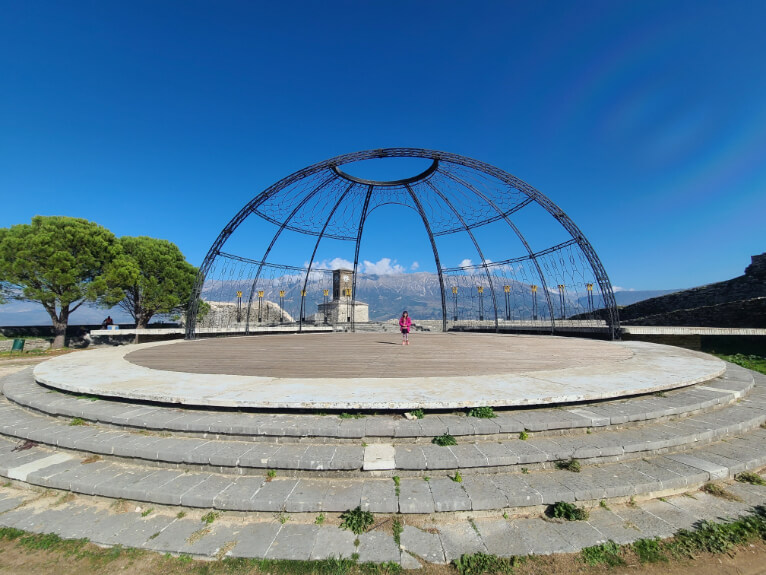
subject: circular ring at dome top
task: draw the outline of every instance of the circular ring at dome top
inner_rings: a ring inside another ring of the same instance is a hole
[[[438,159],[434,158],[432,164],[423,172],[412,177],[398,180],[387,181],[369,180],[356,177],[349,174],[339,169],[338,165],[332,165],[331,168],[336,174],[350,181],[367,185],[386,187],[399,186],[417,182],[425,179],[437,170],[439,164]]]

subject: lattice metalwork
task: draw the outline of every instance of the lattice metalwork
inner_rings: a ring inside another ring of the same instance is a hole
[[[345,301],[348,324],[344,328],[354,329],[359,321],[355,303],[362,298],[371,281],[359,273],[360,247],[367,218],[377,208],[391,204],[415,211],[425,230],[435,262],[435,309],[442,328],[503,329],[551,333],[582,330],[602,331],[614,340],[619,332],[619,321],[612,287],[598,256],[578,227],[556,204],[531,186],[494,166],[450,153],[420,149],[398,148],[366,151],[336,157],[300,170],[269,187],[242,208],[220,233],[201,266],[187,318],[187,338],[192,338],[201,330],[225,333],[249,333],[259,326],[288,325],[300,330],[309,324],[338,323],[343,312],[328,318],[326,305],[332,296],[332,266],[317,261],[318,250],[330,243],[347,247],[348,261],[353,261],[353,284]],[[363,180],[343,172],[344,164],[392,156],[430,159],[429,168],[412,178],[394,181]],[[444,264],[444,244],[459,236],[471,247],[478,263],[449,267]],[[492,261],[485,253],[489,236],[495,252],[502,245],[502,259]]]

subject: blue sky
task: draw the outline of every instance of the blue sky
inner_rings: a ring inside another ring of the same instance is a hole
[[[381,147],[420,147],[453,152],[489,162],[530,183],[563,208],[591,240],[614,285],[629,289],[685,288],[739,276],[754,254],[766,251],[766,3],[761,1],[521,2],[96,2],[0,1],[0,227],[29,222],[35,214],[76,216],[96,221],[119,235],[146,235],[173,240],[196,266],[225,223],[253,196],[293,171],[339,154]],[[388,241],[384,225],[369,238],[376,248],[364,257],[377,264],[384,257],[408,270],[418,260],[421,270],[433,268],[426,241]]]

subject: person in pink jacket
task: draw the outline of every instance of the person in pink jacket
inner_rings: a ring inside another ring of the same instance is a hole
[[[402,345],[409,345],[408,337],[412,323],[407,311],[404,310],[400,319],[399,323],[403,339]]]

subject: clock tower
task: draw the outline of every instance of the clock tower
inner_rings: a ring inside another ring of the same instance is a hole
[[[347,293],[352,293],[345,290],[353,290],[353,271],[346,269],[337,269],[333,271],[333,300],[336,301],[347,298]]]

